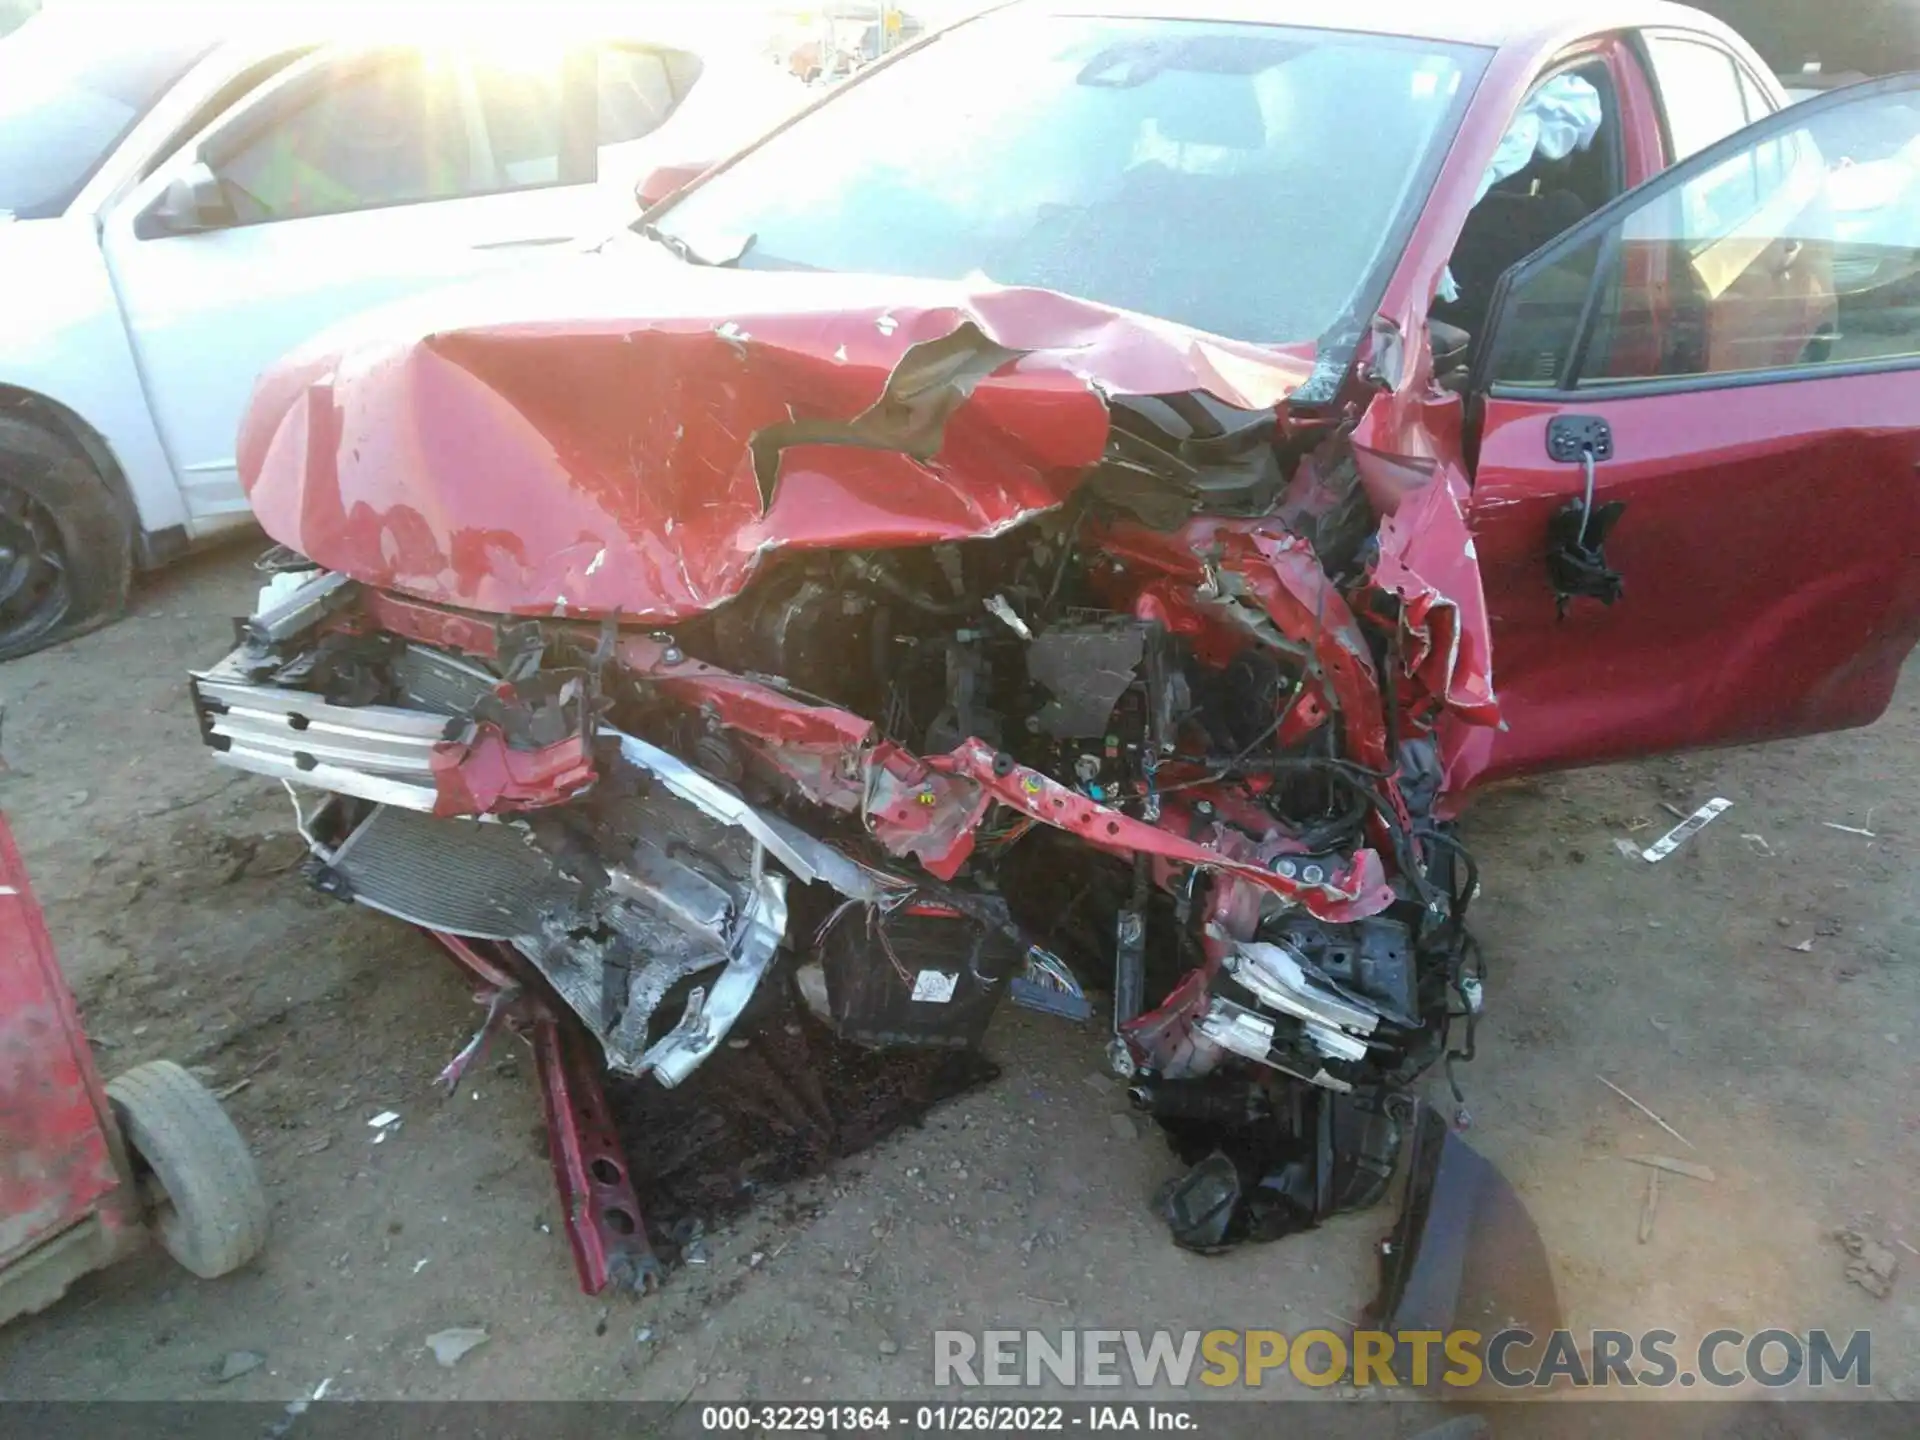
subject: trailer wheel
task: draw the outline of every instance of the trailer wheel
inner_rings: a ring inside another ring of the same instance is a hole
[[[248,1147],[213,1094],[175,1063],[161,1059],[137,1066],[107,1083],[107,1094],[150,1196],[151,1223],[161,1246],[191,1273],[208,1280],[238,1269],[262,1251],[268,1232],[268,1203]]]

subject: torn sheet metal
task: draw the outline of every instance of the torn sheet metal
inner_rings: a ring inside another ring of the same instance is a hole
[[[870,877],[840,854],[778,816],[761,811],[665,750],[638,738],[612,731],[627,762],[655,776],[674,794],[720,823],[743,830],[805,883],[824,881],[846,896],[872,902],[882,897]]]
[[[916,859],[938,878],[950,878],[974,851],[976,829],[996,802],[1118,854],[1139,851],[1241,877],[1249,886],[1293,898],[1322,919],[1351,920],[1380,912],[1395,898],[1379,853],[1365,848],[1316,883],[1278,873],[1273,865],[1299,848],[1282,834],[1257,843],[1232,826],[1209,824],[1193,839],[1167,823],[1151,823],[1104,805],[1040,773],[1009,764],[1001,752],[974,738],[946,756],[923,757],[875,737],[872,723],[836,707],[808,703],[676,652],[657,638],[624,639],[618,652],[634,672],[664,684],[682,702],[710,712],[819,805],[862,816],[874,836],[894,854]],[[1318,638],[1333,662],[1333,690],[1364,723],[1352,731],[1383,759],[1379,707],[1378,691],[1362,683],[1370,673],[1352,615],[1329,585],[1323,598],[1313,591],[1323,621],[1300,620],[1302,640]],[[383,625],[413,639],[444,637],[442,613],[429,606],[388,596],[375,607]],[[461,631],[491,655],[492,632]],[[1305,570],[1290,577],[1291,584],[1307,584]],[[1292,549],[1272,548],[1276,558],[1296,554]]]
[[[1399,597],[1402,672],[1467,724],[1494,727],[1501,719],[1494,688],[1491,634],[1474,539],[1465,516],[1465,486],[1457,475],[1441,472],[1424,487],[1405,494],[1395,512],[1381,520],[1371,578],[1379,590]]]

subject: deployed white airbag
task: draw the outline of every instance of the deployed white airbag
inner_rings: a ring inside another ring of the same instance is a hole
[[[1529,95],[1500,143],[1477,189],[1476,205],[1496,183],[1519,172],[1537,156],[1552,161],[1590,147],[1604,118],[1600,92],[1589,80],[1566,73],[1544,83]],[[1458,300],[1459,294],[1450,269],[1444,272],[1439,286],[1440,297],[1448,301]]]

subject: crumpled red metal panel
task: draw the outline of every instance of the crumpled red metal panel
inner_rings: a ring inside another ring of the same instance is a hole
[[[540,809],[565,802],[588,787],[596,777],[589,745],[581,735],[538,749],[524,750],[511,747],[497,725],[481,723],[469,741],[448,741],[434,748],[430,761],[437,797],[434,813],[442,816],[487,814]]]
[[[1203,661],[1222,666],[1250,643],[1283,642],[1315,655],[1318,664],[1278,737],[1283,745],[1293,743],[1338,711],[1346,716],[1356,759],[1370,766],[1385,768],[1383,707],[1371,654],[1350,606],[1328,576],[1307,540],[1272,521],[1197,517],[1170,536],[1132,525],[1115,525],[1097,534],[1100,551],[1093,574],[1111,602],[1188,638]],[[1113,571],[1115,564],[1160,571],[1168,578],[1142,580]]]
[[[1311,885],[1275,874],[1271,864],[1283,856],[1298,853],[1298,844],[1277,832],[1258,841],[1230,827],[1199,819],[1176,808],[1158,824],[1138,819],[1090,799],[1034,770],[997,762],[993,749],[977,739],[967,741],[949,755],[930,758],[927,764],[939,772],[970,776],[988,797],[1105,850],[1122,855],[1142,853],[1208,869],[1295,900],[1317,918],[1339,924],[1383,911],[1395,898],[1379,855],[1369,848],[1356,849],[1347,868]],[[967,843],[971,849],[972,825],[968,826]]]
[[[267,533],[329,569],[429,600],[487,611],[676,620],[737,594],[769,552],[789,548],[854,548],[926,543],[991,534],[1063,502],[1105,450],[1108,396],[1204,392],[1244,409],[1276,408],[1307,373],[1299,359],[1050,292],[881,277],[773,274],[659,265],[620,246],[388,312],[286,359],[263,378],[241,432],[240,469],[254,512]]]
[[[1458,472],[1442,471],[1422,488],[1405,493],[1396,511],[1379,523],[1377,556],[1370,573],[1375,586],[1401,599],[1402,664],[1428,693],[1465,722],[1479,726],[1498,725],[1501,711],[1494,691],[1490,629],[1474,541],[1465,518],[1466,488]]]
[[[0,816],[0,1268],[29,1248],[102,1206],[121,1183],[107,1136],[108,1110],[80,1023],[4,816]],[[117,1225],[122,1217],[112,1209],[104,1218]]]
[[[1374,365],[1391,350],[1399,353],[1382,376],[1389,388],[1373,397],[1349,437],[1350,454],[1379,525],[1369,578],[1378,589],[1400,599],[1400,657],[1407,676],[1451,714],[1439,733],[1443,762],[1450,766],[1460,735],[1501,723],[1493,678],[1490,625],[1474,542],[1464,515],[1471,494],[1462,451],[1464,408],[1461,396],[1433,384],[1431,343],[1422,312],[1410,307],[1373,326],[1362,346],[1361,366]],[[1419,712],[1419,696],[1402,692],[1401,703]]]

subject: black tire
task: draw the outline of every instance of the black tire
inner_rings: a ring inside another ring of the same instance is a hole
[[[30,653],[117,616],[124,607],[132,570],[132,520],[96,471],[61,438],[18,416],[0,414],[0,662]]]
[[[206,1280],[230,1273],[257,1256],[265,1245],[269,1223],[268,1204],[249,1150],[214,1095],[175,1063],[162,1060],[139,1065],[110,1081],[106,1088],[117,1121],[139,1167],[158,1184],[151,1221],[160,1245],[190,1272]]]

